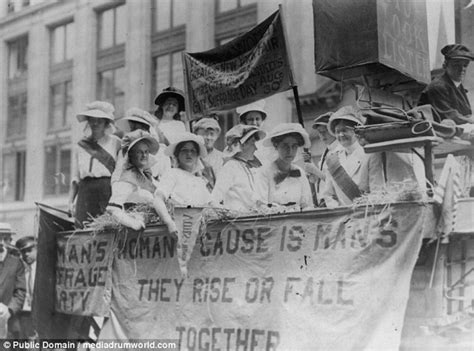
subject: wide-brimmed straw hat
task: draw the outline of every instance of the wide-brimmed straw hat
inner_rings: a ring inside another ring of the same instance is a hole
[[[267,112],[264,110],[265,106],[265,100],[260,100],[250,104],[238,107],[235,111],[239,114],[239,118],[242,124],[243,123],[245,122],[245,118],[248,113],[254,111],[258,112],[262,114],[262,120],[265,120],[267,116]]]
[[[186,132],[175,135],[171,144],[166,148],[165,153],[168,156],[174,156],[175,151],[177,146],[181,143],[186,142],[194,142],[198,145],[199,149],[199,157],[203,157],[207,156],[207,152],[205,146],[204,139],[200,136],[189,132]]]
[[[359,111],[358,111],[352,106],[345,106],[333,113],[329,120],[328,127],[329,132],[333,135],[336,135],[334,130],[337,123],[342,120],[350,121],[357,125],[364,125],[366,118],[361,115]]]
[[[303,139],[304,143],[303,147],[307,148],[311,147],[311,143],[309,135],[303,127],[298,123],[281,123],[274,128],[267,136],[264,140],[263,143],[264,146],[273,146],[272,138],[289,134],[296,133],[300,135]]]
[[[126,134],[122,139],[121,147],[124,154],[128,154],[133,147],[139,142],[143,142],[147,144],[149,148],[149,152],[154,155],[158,152],[159,148],[159,144],[157,140],[148,133],[142,130],[136,130]]]
[[[228,145],[233,143],[238,140],[242,144],[246,142],[250,137],[256,134],[258,135],[259,139],[263,139],[266,135],[264,131],[257,127],[252,125],[246,125],[238,124],[232,128],[225,134],[226,144]]]
[[[139,108],[134,107],[127,110],[124,117],[116,121],[116,125],[121,129],[125,131],[129,131],[129,121],[137,122],[146,125],[150,128],[152,127],[153,118],[151,114],[146,111]]]
[[[86,104],[86,110],[79,113],[76,116],[79,122],[87,121],[88,116],[89,117],[106,119],[112,122],[114,121],[114,116],[113,114],[115,110],[112,104],[104,101],[95,101],[90,103]]]
[[[176,98],[178,101],[179,108],[177,109],[180,111],[185,111],[185,101],[184,92],[181,90],[174,87],[170,87],[163,89],[163,90],[155,99],[155,104],[161,106],[162,106],[168,97]]]
[[[218,122],[213,118],[211,118],[205,117],[194,123],[192,128],[194,133],[195,132],[199,129],[212,129],[216,131],[216,132],[220,134],[221,130],[221,129]]]
[[[14,232],[13,231],[11,225],[8,223],[0,222],[0,236],[13,235],[16,233]]]

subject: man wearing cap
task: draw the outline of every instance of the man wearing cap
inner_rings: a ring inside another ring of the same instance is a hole
[[[9,224],[5,223],[0,223],[0,338],[18,338],[20,329],[18,325],[18,320],[17,316],[24,304],[26,291],[25,282],[25,273],[23,265],[20,259],[10,253],[8,249],[13,248],[11,245],[11,238],[13,233]],[[8,333],[5,332],[8,327]]]
[[[221,132],[221,129],[216,119],[212,118],[203,118],[193,124],[192,129],[194,133],[203,137],[205,144],[207,152],[207,156],[203,160],[212,168],[215,175],[217,176],[222,167],[224,163],[223,158],[223,153],[215,148],[214,145]]]
[[[470,61],[474,60],[474,55],[466,46],[459,44],[452,44],[444,47],[441,51],[445,58],[443,65],[445,72],[442,76],[432,81],[420,96],[419,105],[431,104],[435,110],[439,113],[441,120],[448,119],[452,120],[457,124],[474,123],[470,103],[466,94],[466,90],[462,84]]]
[[[15,246],[20,252],[25,270],[26,292],[25,300],[22,308],[18,315],[21,329],[20,339],[31,339],[37,336],[31,315],[36,271],[37,247],[36,240],[33,236],[27,236],[21,238],[16,241]]]
[[[326,146],[317,167],[311,162],[304,162],[304,168],[309,176],[309,180],[312,181],[315,179],[318,202],[320,206],[324,206],[324,201],[321,192],[324,187],[325,173],[327,170],[326,159],[327,155],[336,151],[340,145],[334,136],[328,130],[328,125],[329,119],[334,112],[327,112],[317,117],[314,121],[312,127],[317,133],[322,141]],[[305,160],[306,161],[308,155],[304,154]]]

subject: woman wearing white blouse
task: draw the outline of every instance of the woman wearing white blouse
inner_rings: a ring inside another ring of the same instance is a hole
[[[298,207],[302,210],[311,209],[313,206],[310,186],[306,174],[303,169],[293,163],[299,147],[310,148],[310,141],[308,133],[304,130],[302,126],[296,123],[282,123],[274,128],[264,141],[262,145],[270,147],[273,146],[278,153],[278,158],[273,162],[263,167],[259,170],[258,185],[258,190],[262,199],[269,204],[277,204],[285,206],[294,206]]]
[[[115,108],[109,103],[98,100],[87,105],[87,110],[80,113],[76,116],[79,122],[86,122],[84,133],[84,138],[78,142],[78,146],[76,150],[76,173],[72,178],[71,189],[69,195],[69,210],[75,217],[78,224],[82,226],[85,221],[102,214],[104,212],[111,195],[111,176],[114,171],[116,165],[117,155],[120,148],[120,139],[111,134],[114,130],[113,126],[114,118],[113,113]]]
[[[243,212],[247,212],[256,206],[258,198],[256,183],[257,169],[262,166],[260,162],[254,155],[257,149],[256,142],[265,137],[265,133],[256,126],[240,124],[229,130],[226,134],[227,154],[232,154],[232,156],[225,164],[218,175],[212,194],[212,204],[215,206],[221,206],[228,209]]]
[[[122,140],[122,151],[124,158],[124,166],[118,180],[112,184],[112,194],[107,209],[120,223],[133,229],[138,230],[145,227],[145,223],[141,220],[135,219],[123,211],[126,204],[134,204],[143,203],[152,205],[153,201],[153,194],[156,188],[149,165],[149,156],[158,153],[159,145],[158,141],[145,131],[137,130],[136,131],[126,134]]]
[[[203,166],[199,158],[207,156],[203,138],[200,136],[187,132],[175,136],[174,142],[167,147],[164,154],[176,157],[177,167],[172,168],[163,176],[158,185],[155,193],[154,204],[156,211],[167,226],[170,232],[176,232],[176,227],[169,214],[165,205],[165,201],[169,200],[175,205],[182,207],[200,207],[209,204],[211,197],[207,179],[202,175]]]

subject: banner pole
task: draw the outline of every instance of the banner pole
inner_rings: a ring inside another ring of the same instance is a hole
[[[292,89],[294,97],[295,105],[297,114],[298,122],[304,129],[304,120],[302,114],[297,84],[296,86],[293,75],[293,65],[291,57],[290,50],[287,39],[287,35],[285,23],[282,6],[283,5],[279,4],[279,13],[280,13],[283,30],[283,36],[285,44],[288,57],[288,61],[290,66],[289,69],[289,76]],[[313,202],[315,206],[318,206],[318,202],[316,188],[314,183],[309,182],[312,195]],[[304,148],[304,152],[310,154],[309,148]],[[312,163],[308,159],[307,163]]]
[[[185,117],[186,119],[185,124],[188,129],[189,132],[191,132],[191,125],[190,120],[191,122],[190,113],[191,113],[190,108],[188,90],[187,72],[185,56],[184,50],[181,54],[182,63],[183,71],[183,75],[185,98]]]

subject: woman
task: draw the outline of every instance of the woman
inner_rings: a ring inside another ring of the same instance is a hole
[[[144,110],[137,108],[131,108],[126,111],[125,116],[117,121],[116,124],[122,131],[131,132],[138,130],[144,131],[151,134],[151,136],[158,140],[158,137],[154,129],[155,122],[151,114]],[[157,154],[150,156],[149,164],[153,177],[157,180],[161,178],[163,174],[167,172],[171,167],[171,162],[169,157],[164,154],[164,147],[160,147]],[[118,180],[123,169],[124,165],[124,161],[122,155],[119,155],[116,169],[112,177],[112,183]]]
[[[156,211],[167,226],[171,233],[177,230],[165,206],[165,201],[170,200],[174,205],[182,207],[200,207],[208,204],[211,200],[208,182],[202,174],[203,167],[199,159],[206,156],[206,150],[203,138],[189,132],[185,132],[175,136],[175,141],[166,148],[165,153],[166,155],[175,157],[177,166],[176,168],[172,168],[163,176],[158,185],[155,195],[154,204]]]
[[[215,206],[222,206],[228,209],[243,212],[247,212],[257,206],[258,195],[256,191],[256,182],[257,170],[261,165],[260,161],[254,155],[257,149],[256,142],[264,138],[266,134],[257,127],[249,125],[238,125],[230,129],[226,134],[227,154],[233,154],[223,167],[218,175],[217,180],[212,195],[212,204]]]
[[[157,133],[160,137],[160,142],[168,145],[173,142],[176,135],[183,133],[186,131],[184,123],[181,120],[181,116],[185,110],[185,100],[183,91],[173,87],[168,87],[161,92],[155,99],[155,103],[158,107],[155,114],[159,121],[157,128]]]
[[[85,221],[102,214],[105,210],[111,195],[111,176],[115,168],[117,156],[120,146],[120,139],[113,135],[114,108],[109,102],[95,101],[87,105],[87,110],[80,113],[76,116],[79,122],[87,122],[84,131],[85,135],[83,139],[79,141],[75,159],[77,172],[72,178],[72,183],[68,203],[71,214],[75,214],[76,220],[81,227]]]
[[[258,179],[258,189],[263,200],[270,204],[277,204],[287,206],[295,206],[302,210],[309,209],[313,207],[311,192],[309,182],[303,169],[293,163],[299,147],[310,148],[310,141],[308,133],[304,130],[302,126],[296,123],[283,123],[274,128],[267,138],[263,142],[264,146],[273,146],[276,150],[279,156],[276,160],[261,168]]]
[[[351,205],[354,199],[365,193],[382,188],[384,183],[383,166],[380,157],[365,154],[363,149],[359,142],[354,130],[357,125],[363,125],[363,118],[360,113],[350,106],[346,106],[338,110],[329,118],[328,129],[331,134],[335,136],[341,147],[333,153],[328,155],[326,159],[327,171],[325,188],[323,191],[323,197],[327,207],[346,206]]]
[[[159,146],[157,140],[147,133],[141,130],[137,130],[125,135],[122,141],[122,152],[124,156],[124,167],[119,178],[112,186],[112,194],[107,209],[120,223],[133,229],[138,230],[145,227],[144,221],[132,217],[124,212],[124,207],[128,204],[146,203],[151,205],[153,202],[153,195],[156,188],[149,166],[149,154],[154,155],[158,152]]]

